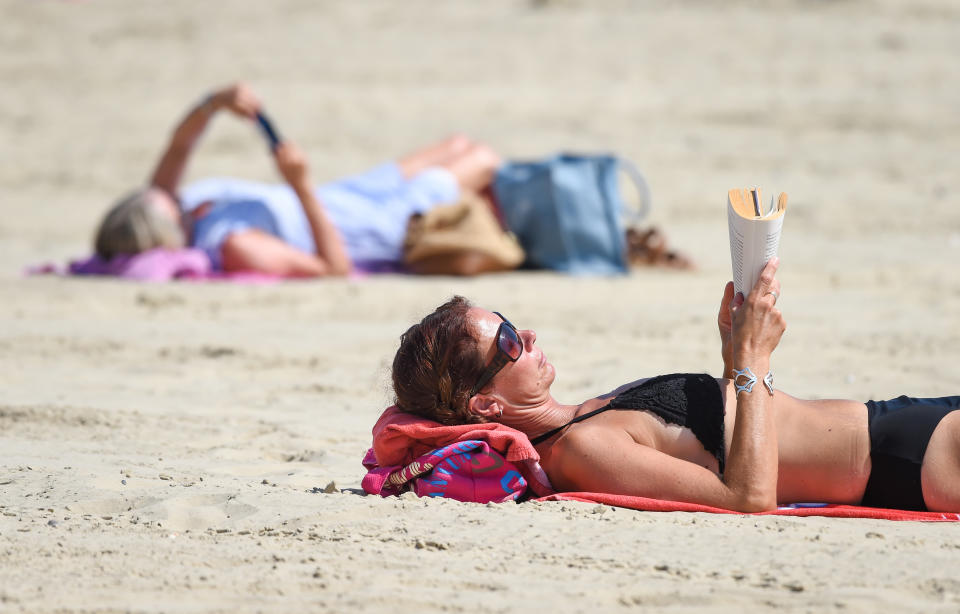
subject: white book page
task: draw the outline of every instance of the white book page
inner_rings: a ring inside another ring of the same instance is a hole
[[[777,255],[783,220],[783,214],[764,219],[746,219],[737,214],[728,201],[728,222],[733,279],[736,291],[747,295],[755,285],[763,268],[770,259]]]

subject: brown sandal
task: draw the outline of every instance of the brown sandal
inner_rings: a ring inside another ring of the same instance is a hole
[[[657,227],[642,228],[629,227],[626,232],[627,246],[627,259],[631,267],[644,266],[658,266],[682,270],[692,270],[694,265],[691,259],[685,255],[668,248],[666,237]]]

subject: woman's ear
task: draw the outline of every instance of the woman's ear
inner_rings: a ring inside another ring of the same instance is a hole
[[[499,400],[489,395],[476,394],[469,400],[468,407],[472,414],[491,420],[502,416],[503,410],[502,406]]]

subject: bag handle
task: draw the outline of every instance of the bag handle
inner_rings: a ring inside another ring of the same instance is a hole
[[[630,179],[636,189],[640,199],[640,203],[637,207],[632,209],[624,207],[624,216],[628,225],[631,223],[638,223],[648,216],[652,205],[652,201],[649,187],[644,177],[632,162],[622,157],[618,157],[619,167]]]

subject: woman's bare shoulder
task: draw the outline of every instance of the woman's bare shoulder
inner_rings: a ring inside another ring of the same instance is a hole
[[[624,454],[624,448],[637,445],[625,431],[610,428],[601,422],[592,423],[587,421],[572,426],[560,435],[541,458],[541,463],[555,485],[563,489],[582,488],[585,475],[594,474],[598,471],[603,471],[608,464],[610,455]]]

